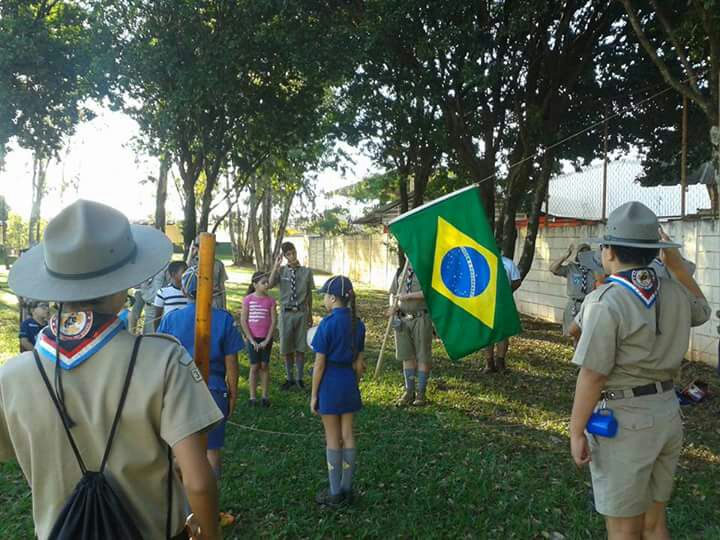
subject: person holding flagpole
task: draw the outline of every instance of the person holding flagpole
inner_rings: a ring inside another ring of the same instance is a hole
[[[396,404],[401,407],[411,405],[423,407],[426,403],[426,391],[432,365],[432,352],[433,328],[421,286],[410,262],[404,279],[401,283],[403,271],[399,269],[390,288],[390,309],[388,315],[393,317],[397,359],[403,363],[404,385],[404,392]]]

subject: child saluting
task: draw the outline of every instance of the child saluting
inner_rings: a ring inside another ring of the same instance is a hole
[[[260,271],[253,274],[248,292],[243,301],[243,306],[241,318],[241,325],[248,342],[247,348],[250,365],[250,376],[249,380],[250,392],[249,406],[255,406],[257,402],[256,398],[258,371],[262,384],[262,394],[261,405],[268,408],[270,404],[268,395],[269,379],[269,365],[273,343],[273,335],[276,323],[276,302],[268,293],[269,286],[268,273]]]
[[[356,449],[353,428],[354,414],[362,408],[358,382],[365,369],[363,354],[365,335],[365,325],[356,317],[356,299],[351,281],[345,276],[336,276],[329,279],[319,291],[324,294],[324,306],[330,314],[323,319],[319,325],[311,344],[316,354],[313,372],[311,400],[311,413],[321,416],[326,436],[326,452],[329,480],[329,488],[317,493],[316,502],[321,505],[333,507],[352,502],[352,485],[356,456]]]

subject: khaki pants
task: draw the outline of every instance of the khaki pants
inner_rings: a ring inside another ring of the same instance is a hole
[[[678,401],[674,391],[670,390],[659,394],[608,401],[606,407],[611,408],[618,423],[618,433],[613,439],[587,434],[592,458],[590,465],[596,508],[600,514],[612,517],[632,517],[645,513],[653,502],[669,502],[673,487],[673,479],[683,442],[683,430]]]
[[[308,316],[307,312],[303,310],[293,311],[286,311],[281,307],[281,311],[279,319],[280,347],[280,353],[284,355],[295,352],[304,353],[307,348],[307,332],[308,328],[307,323]]]
[[[397,359],[403,362],[415,359],[418,363],[430,365],[432,360],[432,349],[433,331],[432,322],[428,314],[423,314],[414,318],[407,317],[402,319],[400,327],[395,329],[396,351],[396,355]]]

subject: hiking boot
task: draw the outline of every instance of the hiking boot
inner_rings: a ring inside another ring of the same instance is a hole
[[[323,506],[330,508],[338,508],[345,504],[345,496],[342,492],[335,495],[331,495],[329,490],[330,489],[326,488],[317,493],[315,499],[317,504]]]
[[[496,365],[495,360],[487,360],[485,367],[482,372],[484,374],[488,374],[492,373],[497,372],[498,369]]]
[[[405,407],[410,405],[414,402],[415,398],[415,393],[405,390],[403,394],[397,402],[396,405],[398,407]]]
[[[413,406],[425,406],[427,402],[426,400],[425,393],[423,390],[422,392],[418,392],[416,398],[413,402]]]
[[[287,391],[293,388],[295,386],[294,385],[293,381],[287,380],[280,386],[281,390],[286,391]]]
[[[253,398],[252,398],[248,400],[248,406],[252,408],[257,406],[257,400]]]
[[[498,372],[502,372],[506,370],[506,367],[505,358],[499,357],[497,358],[496,359],[496,367]]]
[[[355,498],[354,491],[350,490],[351,491],[343,491],[342,493],[344,497],[344,501],[346,505],[351,505],[355,502]]]
[[[265,408],[269,408],[270,406],[270,400],[267,398],[262,398],[261,401],[261,407]]]

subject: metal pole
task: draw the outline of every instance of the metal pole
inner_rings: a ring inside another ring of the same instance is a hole
[[[209,375],[211,326],[213,290],[213,274],[215,254],[215,235],[203,232],[200,236],[198,271],[198,282],[196,300],[195,333],[194,344],[194,359],[207,385]],[[205,436],[203,444],[207,445],[207,440]]]
[[[687,135],[688,113],[688,100],[686,96],[683,96],[682,127],[681,168],[681,217],[686,217],[686,203],[687,181]]]
[[[602,208],[601,217],[602,221],[605,221],[607,216],[607,178],[608,156],[608,134],[607,105],[605,111],[604,133],[603,142],[604,148],[603,171],[602,200]]]
[[[373,378],[377,378],[381,368],[383,360],[383,354],[389,335],[393,319],[395,315],[395,309],[398,304],[398,296],[400,292],[400,288],[405,281],[409,267],[409,261],[406,256],[405,262],[398,284],[398,288],[394,297],[391,312],[387,324],[386,329],[380,350]]]

